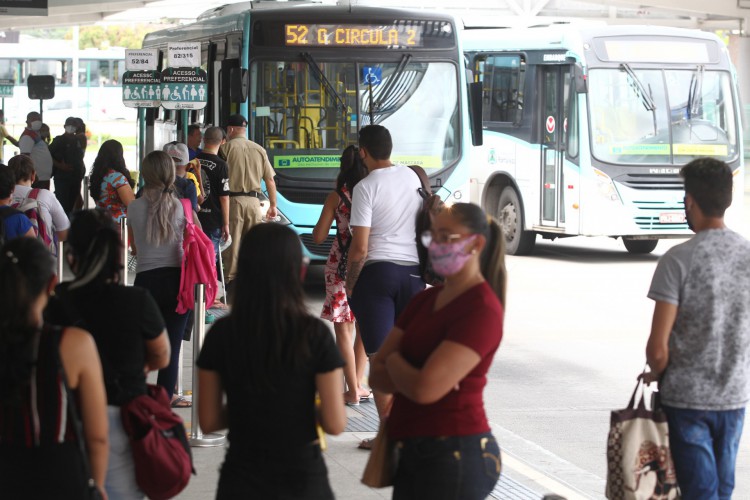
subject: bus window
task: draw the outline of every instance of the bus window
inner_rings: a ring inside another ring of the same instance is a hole
[[[519,55],[494,55],[486,57],[481,63],[480,81],[482,81],[485,94],[483,110],[483,121],[512,123],[516,124],[520,123],[523,106],[523,90],[526,66],[524,59]]]

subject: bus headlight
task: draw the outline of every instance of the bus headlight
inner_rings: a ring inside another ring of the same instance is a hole
[[[621,201],[616,189],[613,182],[610,177],[603,172],[597,169],[595,169],[597,189],[604,198],[610,201],[616,202]]]

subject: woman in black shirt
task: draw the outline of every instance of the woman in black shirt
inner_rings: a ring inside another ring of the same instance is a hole
[[[342,378],[343,362],[327,325],[307,312],[301,278],[303,270],[301,245],[298,236],[289,228],[276,224],[262,224],[253,227],[243,238],[239,254],[235,296],[231,315],[216,323],[206,337],[198,362],[199,390],[198,407],[200,425],[205,433],[228,428],[230,446],[221,470],[216,499],[260,498],[333,499],[316,431],[316,418],[325,432],[335,435],[343,432],[346,424]],[[316,416],[315,393],[319,393],[320,403]]]

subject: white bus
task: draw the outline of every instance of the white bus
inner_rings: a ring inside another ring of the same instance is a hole
[[[728,162],[734,173],[734,201],[727,218],[741,217],[744,179],[739,99],[735,72],[724,44],[717,36],[705,32],[664,27],[553,25],[520,29],[467,29],[461,33],[466,60],[476,82],[482,82],[482,113],[483,145],[473,149],[470,178],[471,199],[502,219],[507,232],[509,254],[531,254],[537,235],[551,239],[575,235],[621,237],[629,253],[649,253],[662,238],[687,238],[690,234],[684,215],[683,189],[679,168],[696,157],[709,156]]]

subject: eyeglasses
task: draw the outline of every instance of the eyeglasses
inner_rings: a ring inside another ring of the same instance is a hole
[[[433,234],[430,230],[422,232],[420,239],[424,247],[428,247],[433,241],[439,244],[452,243],[468,237],[473,235],[471,234],[444,234],[446,233]]]

